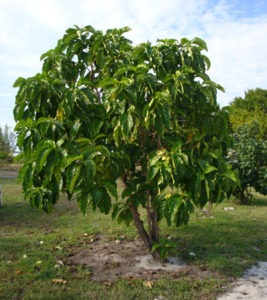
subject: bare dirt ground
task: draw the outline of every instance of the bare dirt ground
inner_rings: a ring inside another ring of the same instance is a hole
[[[196,277],[200,279],[210,277],[215,274],[205,269],[198,269],[192,265],[188,265],[184,262],[176,258],[170,258],[168,262],[162,263],[153,261],[152,256],[147,253],[145,248],[140,240],[128,240],[126,239],[113,241],[106,241],[100,236],[93,238],[88,237],[88,246],[76,252],[74,248],[73,251],[69,256],[66,264],[71,268],[81,266],[90,270],[92,280],[106,283],[115,281],[119,278],[130,279],[139,278],[148,281],[153,281],[162,278],[171,278],[176,279],[182,276]],[[261,262],[245,272],[244,276],[234,283],[232,288],[223,295],[218,298],[218,300],[228,300],[247,299],[254,300],[267,299],[267,262]]]
[[[140,278],[146,280],[156,280],[160,278],[178,278],[181,274],[185,275],[196,276],[202,278],[213,275],[209,271],[203,270],[199,270],[191,266],[186,265],[184,262],[176,258],[170,258],[168,262],[162,263],[153,261],[152,256],[148,254],[141,241],[139,240],[128,240],[104,241],[100,235],[94,239],[90,239],[90,243],[83,249],[76,252],[74,248],[72,253],[68,258],[67,265],[75,267],[79,265],[89,269],[91,272],[91,277],[93,281],[107,282],[111,282],[121,278],[127,279]]]

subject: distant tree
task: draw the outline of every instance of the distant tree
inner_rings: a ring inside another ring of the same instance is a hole
[[[216,98],[217,89],[223,89],[211,80],[206,72],[210,64],[209,59],[201,52],[207,49],[204,41],[198,38],[190,40],[184,38],[179,41],[172,39],[160,40],[155,46],[148,42],[135,46],[122,35],[128,28],[108,30],[105,34],[89,26],[82,28],[75,27],[68,30],[55,48],[42,55],[43,63],[42,72],[28,79],[18,78],[14,86],[19,88],[14,111],[19,148],[24,151],[25,162],[20,174],[22,179],[25,196],[34,205],[50,212],[53,204],[57,202],[61,192],[66,193],[70,199],[75,194],[81,209],[85,214],[88,206],[107,214],[112,210],[112,217],[129,224],[133,221],[142,240],[149,251],[157,258],[164,256],[167,245],[160,241],[159,223],[164,217],[168,224],[174,223],[178,226],[187,223],[195,205],[202,207],[209,201],[219,202],[231,194],[237,179],[223,158],[228,144],[228,117],[226,112],[217,105]],[[122,188],[122,193],[118,196],[117,187],[118,179]],[[146,211],[146,227],[144,223],[142,210]]]
[[[246,204],[250,203],[251,197],[251,189],[249,188],[254,188],[258,192],[263,194],[267,194],[267,141],[259,141],[256,137],[259,130],[259,124],[255,121],[250,124],[246,124],[239,128],[233,135],[234,140],[233,147],[228,154],[228,158],[234,169],[238,171],[239,176],[240,180],[240,184],[238,188],[235,192],[236,196],[240,199],[241,204]]]
[[[235,193],[243,204],[249,203],[252,193],[250,187],[261,193],[266,194],[267,168],[266,162],[267,158],[266,146],[267,142],[267,90],[256,88],[258,89],[246,91],[244,98],[240,97],[235,98],[228,108],[230,113],[230,122],[234,140],[230,153],[229,160],[236,171],[238,171],[240,179],[240,186]]]
[[[260,140],[267,140],[267,90],[258,88],[254,90],[251,89],[245,92],[245,98],[239,97],[235,98],[232,103],[231,102],[229,107],[230,115],[230,121],[233,132],[237,131],[239,127],[241,127],[245,124],[249,125],[253,123],[253,121],[257,121],[259,125],[258,130],[256,133],[256,137]]]
[[[5,125],[3,129],[2,128],[0,125],[0,160],[7,160],[11,159],[12,155],[13,155],[16,148],[16,136],[9,126]]]

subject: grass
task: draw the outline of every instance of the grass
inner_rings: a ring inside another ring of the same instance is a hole
[[[179,256],[186,260],[193,272],[183,272],[174,279],[162,278],[154,282],[153,288],[144,287],[142,279],[117,280],[113,283],[106,282],[99,283],[91,281],[91,271],[85,268],[66,265],[58,269],[54,266],[60,260],[65,261],[73,248],[79,250],[86,246],[84,233],[91,237],[100,233],[107,239],[115,239],[123,235],[130,239],[137,237],[135,229],[111,221],[110,217],[102,214],[89,212],[85,217],[81,214],[75,202],[69,202],[64,199],[57,204],[52,214],[48,216],[43,212],[31,207],[22,199],[21,188],[13,179],[2,179],[1,183],[3,194],[3,206],[0,211],[0,299],[155,299],[160,295],[170,299],[214,299],[234,279],[242,275],[245,269],[259,261],[267,261],[267,199],[257,194],[257,198],[250,207],[237,205],[233,202],[226,202],[212,208],[212,218],[205,218],[199,213],[192,215],[189,225],[178,228],[168,227],[162,223],[162,235],[171,235],[177,242]],[[227,211],[223,210],[225,206],[232,206],[235,210]],[[64,280],[55,283],[54,279]],[[192,251],[196,256],[189,255]]]

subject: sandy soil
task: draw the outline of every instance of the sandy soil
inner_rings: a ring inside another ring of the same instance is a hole
[[[246,271],[243,277],[238,280],[238,281],[234,283],[233,289],[224,295],[218,297],[218,300],[228,300],[247,299],[254,300],[267,299],[267,262],[260,262],[256,265]]]
[[[187,265],[182,261],[176,258],[172,257],[166,263],[155,262],[150,254],[149,255],[143,245],[142,241],[138,240],[128,240],[126,239],[113,241],[106,241],[100,236],[93,238],[89,237],[85,247],[81,251],[79,248],[78,253],[75,248],[68,258],[66,263],[69,267],[74,269],[78,266],[88,268],[91,272],[91,279],[95,281],[110,282],[117,280],[119,278],[131,279],[136,278],[140,278],[146,280],[156,280],[159,278],[166,277],[175,279],[183,275],[187,274],[193,277],[204,278],[208,276],[212,276],[212,273],[206,270],[200,270],[192,266]]]

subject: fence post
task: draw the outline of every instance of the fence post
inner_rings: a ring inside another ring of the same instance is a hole
[[[0,209],[3,205],[2,200],[2,189],[0,184]]]

